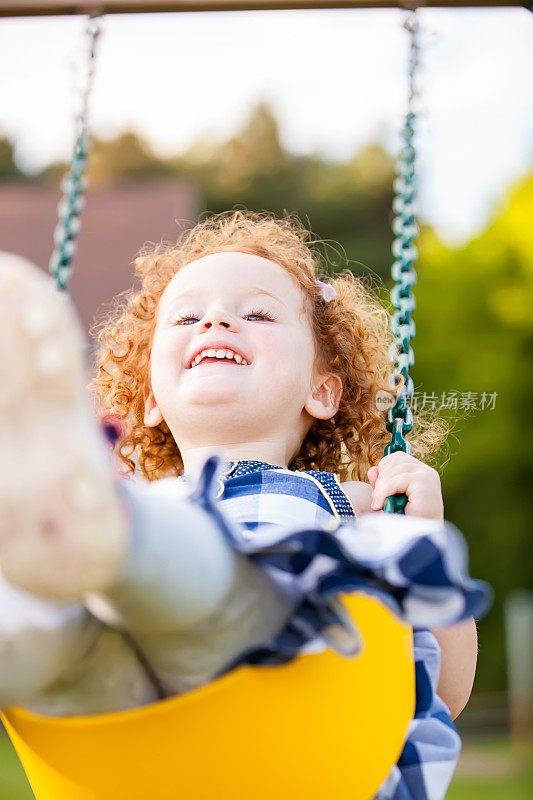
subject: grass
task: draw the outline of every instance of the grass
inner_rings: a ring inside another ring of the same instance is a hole
[[[524,747],[520,755],[513,753],[509,739],[500,738],[463,744],[463,750],[454,779],[446,796],[446,800],[509,800],[529,800],[533,795],[533,764],[531,745]]]
[[[463,746],[463,752],[456,775],[446,796],[446,800],[516,800],[530,800],[533,796],[533,762],[525,758],[519,763],[513,762],[509,743],[505,738],[474,744],[469,743]],[[7,737],[0,732],[0,800],[30,800],[34,797],[15,753]]]
[[[3,733],[0,725],[0,800],[32,800],[34,797],[21,765],[7,735]]]

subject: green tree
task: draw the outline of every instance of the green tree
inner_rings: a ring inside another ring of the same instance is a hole
[[[132,131],[127,131],[110,140],[106,140],[95,137],[93,140],[87,177],[91,186],[98,186],[137,179],[159,177],[171,173],[172,169],[167,161],[155,155],[147,141],[138,134]]]
[[[218,146],[204,142],[202,147],[191,148],[191,154],[203,154],[192,169],[204,187],[206,211],[219,212],[240,204],[252,210],[266,209],[280,215],[285,209],[298,212],[309,224],[317,236],[342,242],[354,272],[371,271],[385,277],[390,268],[390,209],[392,201],[393,161],[379,145],[369,145],[345,163],[330,163],[317,155],[296,156],[285,150],[280,139],[278,122],[267,103],[259,103],[252,111],[243,128],[228,141]],[[344,262],[342,254],[337,265]]]
[[[332,267],[349,264],[355,273],[368,272],[385,278],[390,271],[391,217],[393,160],[378,144],[369,145],[344,163],[330,163],[317,155],[297,156],[286,150],[281,141],[277,119],[267,103],[261,102],[254,107],[241,129],[223,143],[204,138],[196,140],[184,153],[165,160],[154,154],[148,142],[132,131],[125,132],[113,139],[94,138],[88,170],[89,185],[93,188],[130,180],[178,175],[191,177],[199,183],[204,195],[204,210],[216,213],[240,205],[255,211],[265,209],[279,215],[285,210],[296,211],[320,238],[343,243],[344,253],[328,247],[327,255]],[[56,163],[48,166],[39,176],[42,181],[57,183],[68,168],[67,164]]]
[[[23,174],[16,164],[14,158],[14,147],[10,140],[4,136],[0,136],[0,180],[19,179],[25,176]]]
[[[443,392],[476,393],[474,411],[458,411],[458,423],[447,447],[449,459],[442,472],[446,516],[466,534],[471,554],[471,574],[489,581],[496,591],[495,605],[490,615],[479,623],[480,655],[476,686],[480,689],[502,689],[505,684],[505,657],[502,601],[512,587],[531,585],[529,542],[529,502],[533,473],[527,402],[533,395],[533,326],[530,313],[533,296],[533,177],[529,176],[510,191],[486,231],[460,249],[446,248],[429,229],[422,237],[416,314],[417,334],[415,342],[416,363],[413,372],[416,390],[441,397]],[[496,395],[494,408],[489,399],[484,410],[479,409],[483,393]]]
[[[103,139],[96,136],[92,138],[87,175],[90,188],[95,188],[135,180],[171,175],[175,173],[175,168],[171,161],[159,158],[152,150],[148,142],[138,134],[132,131],[126,131],[111,139]],[[68,162],[56,162],[47,166],[39,175],[40,180],[45,182],[58,183],[67,171],[69,166]]]
[[[290,165],[290,158],[285,152],[280,142],[278,124],[267,104],[259,102],[241,131],[220,146],[214,157],[211,179],[211,191],[225,197],[229,195],[238,198],[249,193],[254,183],[270,175],[278,176]]]

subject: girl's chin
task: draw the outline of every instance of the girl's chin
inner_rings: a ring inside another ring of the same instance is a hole
[[[205,384],[201,386],[189,387],[186,392],[180,393],[180,397],[173,402],[171,407],[180,409],[180,414],[187,416],[190,414],[195,414],[195,410],[208,406],[210,409],[219,408],[222,413],[225,407],[230,407],[234,410],[241,409],[243,413],[247,413],[251,404],[253,408],[253,399],[251,396],[248,401],[242,390],[237,387],[229,385],[221,386],[219,382],[217,385],[207,385]]]
[[[191,390],[184,399],[185,405],[191,406],[220,405],[224,405],[227,403],[237,403],[242,402],[242,393],[234,386],[216,386],[198,386]]]

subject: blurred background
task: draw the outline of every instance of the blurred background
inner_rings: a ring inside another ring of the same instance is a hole
[[[348,268],[368,279],[388,304],[394,164],[407,94],[407,34],[402,28],[406,12],[391,10],[327,10],[120,15],[103,19],[90,112],[94,144],[88,176],[90,184],[74,266],[72,295],[87,328],[99,308],[133,283],[131,261],[144,242],[174,239],[204,211],[217,212],[240,205],[253,210],[296,211],[315,233],[330,243],[325,250],[331,270]],[[531,770],[533,621],[529,504],[533,484],[531,419],[527,416],[533,388],[533,15],[524,8],[499,9],[423,9],[419,13],[422,29],[420,124],[418,133],[421,231],[419,242],[414,379],[417,402],[439,408],[454,428],[435,465],[441,473],[446,517],[464,533],[470,549],[470,575],[489,581],[495,590],[494,607],[479,624],[479,667],[471,701],[456,723],[464,741],[463,754],[448,796],[452,800],[533,797],[533,774]],[[69,165],[84,70],[83,17],[0,19],[0,223],[0,249],[20,253],[46,269],[51,254],[60,180]],[[0,800],[18,800],[32,795],[6,737],[0,733]]]

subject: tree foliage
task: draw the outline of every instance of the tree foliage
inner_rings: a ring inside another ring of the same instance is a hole
[[[89,185],[94,188],[128,181],[167,176],[190,176],[200,184],[204,196],[205,210],[217,213],[240,204],[251,210],[265,209],[281,215],[285,209],[298,212],[319,237],[342,242],[345,253],[336,261],[333,249],[330,254],[333,266],[343,263],[346,255],[355,271],[364,270],[385,278],[390,266],[390,210],[392,198],[393,160],[378,144],[369,145],[344,163],[331,163],[316,155],[298,156],[287,151],[281,143],[277,121],[267,103],[259,103],[252,111],[242,128],[226,141],[199,140],[191,145],[185,153],[164,159],[155,154],[148,143],[134,131],[127,131],[112,140],[94,137],[88,173]],[[67,169],[68,164],[52,164],[41,173],[41,179],[56,182]]]
[[[23,174],[16,164],[14,157],[14,148],[12,142],[6,136],[0,136],[0,180],[13,179],[20,179],[23,175]]]
[[[370,145],[344,163],[331,163],[316,155],[296,156],[284,150],[280,141],[278,124],[270,108],[263,102],[253,109],[244,128],[228,141],[209,150],[208,157],[201,165],[206,208],[213,212],[219,212],[240,204],[251,210],[265,209],[280,214],[286,209],[298,212],[302,218],[307,220],[317,236],[342,242],[348,258],[358,262],[354,266],[357,272],[362,264],[383,277],[387,274],[390,263],[390,210],[392,199],[393,161],[379,145]]]
[[[476,687],[485,689],[505,687],[505,643],[503,623],[503,600],[512,587],[532,585],[529,539],[529,493],[533,480],[532,440],[527,415],[527,399],[533,395],[533,326],[530,311],[533,298],[533,176],[524,179],[507,194],[487,230],[460,249],[447,248],[432,231],[426,231],[420,242],[421,255],[417,296],[414,379],[417,390],[440,396],[442,392],[477,393],[477,409],[457,416],[457,426],[448,448],[448,462],[442,471],[446,516],[466,534],[471,556],[471,574],[489,580],[496,592],[494,609],[479,625],[480,655]],[[494,409],[478,409],[482,393],[497,393]]]

